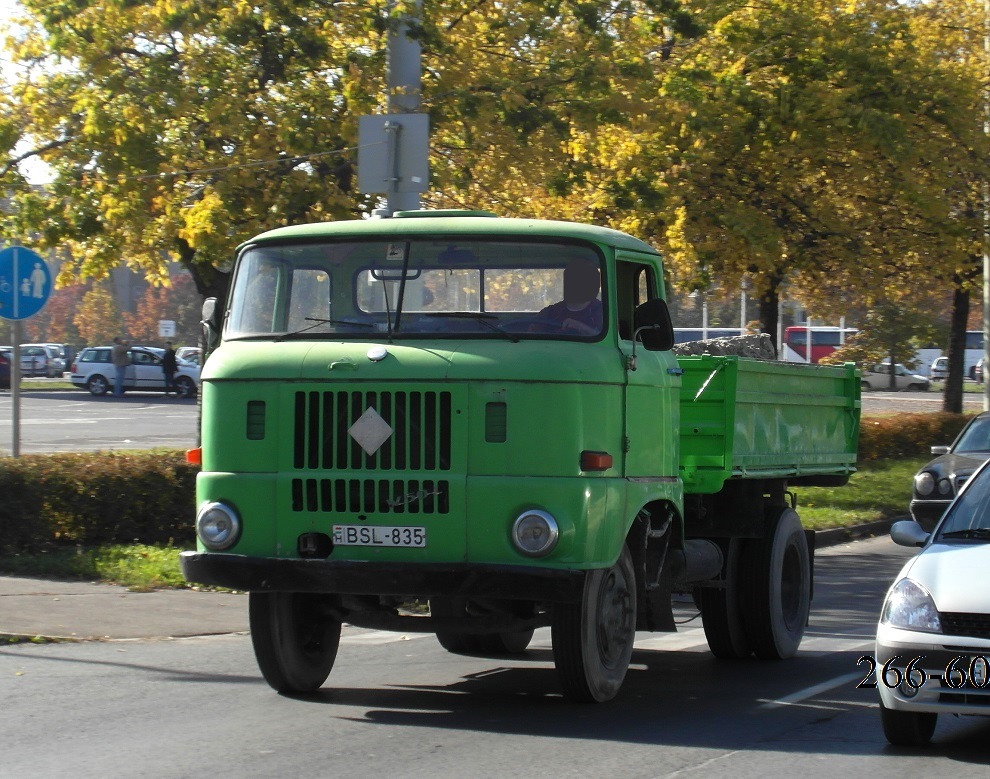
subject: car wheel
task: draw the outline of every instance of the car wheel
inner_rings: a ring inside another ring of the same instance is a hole
[[[176,385],[182,397],[187,398],[194,398],[196,395],[196,386],[194,381],[188,377],[184,376],[181,376],[176,379]]]
[[[891,745],[909,747],[918,747],[927,745],[933,736],[937,720],[937,713],[906,711],[888,709],[880,702],[881,722],[885,736]]]
[[[109,387],[109,383],[107,379],[101,375],[97,374],[93,374],[86,382],[86,387],[91,394],[95,396],[101,396],[107,393]]]

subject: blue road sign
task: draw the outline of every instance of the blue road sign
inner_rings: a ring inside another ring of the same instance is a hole
[[[14,246],[0,251],[0,318],[10,320],[24,320],[37,314],[47,302],[51,294],[53,285],[50,271],[47,262],[35,252],[24,247]]]

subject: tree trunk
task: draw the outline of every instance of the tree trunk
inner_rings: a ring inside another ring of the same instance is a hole
[[[768,280],[769,286],[759,297],[759,310],[760,332],[769,334],[779,358],[781,354],[782,346],[778,341],[777,335],[779,316],[779,296],[778,292],[780,281],[777,277],[771,276]]]
[[[970,307],[969,293],[962,285],[962,280],[958,278],[953,294],[949,341],[947,347],[948,368],[943,397],[943,411],[960,414],[963,409],[963,386],[965,366],[965,353],[966,333]]]

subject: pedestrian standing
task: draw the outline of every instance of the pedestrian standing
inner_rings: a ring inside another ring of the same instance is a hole
[[[124,385],[127,367],[131,364],[131,358],[129,352],[129,343],[118,337],[113,338],[112,357],[112,361],[115,368],[115,378],[114,395],[120,398],[124,393]]]
[[[165,394],[167,397],[170,393],[174,393],[177,397],[180,393],[175,383],[174,375],[178,368],[175,351],[172,345],[172,342],[168,341],[165,346],[165,350],[162,361],[162,367],[164,376]]]

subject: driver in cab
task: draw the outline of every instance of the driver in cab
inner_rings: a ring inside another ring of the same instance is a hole
[[[575,258],[565,267],[563,277],[564,299],[541,310],[539,316],[542,324],[534,326],[531,330],[545,331],[549,328],[565,334],[586,335],[596,335],[601,332],[603,321],[603,307],[598,297],[601,287],[600,271],[596,263],[586,258]]]

